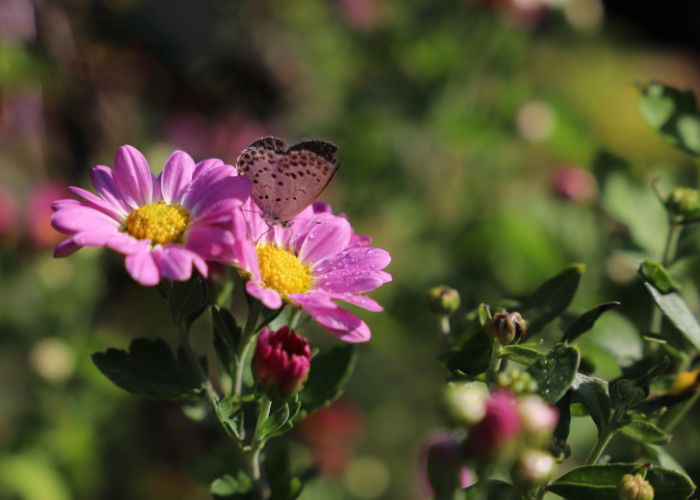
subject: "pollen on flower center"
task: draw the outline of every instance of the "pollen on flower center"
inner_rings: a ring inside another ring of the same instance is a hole
[[[305,293],[311,286],[313,277],[309,266],[304,265],[298,257],[283,247],[271,246],[263,246],[257,248],[258,261],[261,277],[266,286],[275,290],[282,295]]]
[[[126,219],[125,228],[130,235],[138,239],[150,239],[153,244],[163,244],[180,242],[190,220],[190,214],[188,210],[178,205],[165,204],[163,201],[142,206],[132,212]]]

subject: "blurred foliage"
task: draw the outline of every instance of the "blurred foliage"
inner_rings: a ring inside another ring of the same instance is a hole
[[[301,498],[419,498],[416,472],[419,443],[437,423],[433,408],[445,375],[434,360],[440,349],[424,299],[424,290],[440,281],[459,289],[467,309],[505,295],[517,300],[570,262],[585,262],[587,270],[572,307],[581,313],[605,301],[620,300],[619,312],[607,312],[579,342],[583,361],[595,360],[592,374],[611,378],[641,357],[641,341],[634,331],[649,324],[651,303],[635,272],[641,259],[660,260],[667,223],[649,183],[656,178],[661,188],[699,182],[695,163],[656,137],[644,120],[660,123],[667,96],[647,88],[641,117],[634,83],[658,80],[684,88],[700,88],[693,49],[657,48],[629,25],[607,17],[599,0],[552,2],[385,0],[216,1],[158,0],[0,0],[0,280],[0,376],[0,498],[35,500],[147,498],[208,498],[208,483],[228,470],[220,465],[230,459],[217,428],[192,425],[176,404],[126,397],[111,386],[90,362],[90,354],[116,344],[125,349],[134,336],[176,338],[169,316],[156,291],[135,286],[124,273],[118,256],[84,250],[70,260],[52,260],[49,249],[58,240],[48,227],[48,203],[57,197],[35,195],[46,183],[85,185],[90,165],[110,163],[114,149],[125,142],[135,144],[157,166],[173,148],[183,148],[199,159],[217,155],[232,163],[240,149],[261,134],[274,133],[290,139],[316,135],[337,142],[344,167],[323,196],[349,215],[355,228],[392,252],[394,282],[376,295],[388,312],[367,318],[375,337],[360,350],[346,403],[362,416],[349,419],[360,429],[356,440],[343,440],[345,417],[331,416],[326,424],[332,445],[313,443],[308,431],[291,438],[292,464],[304,468],[313,453],[336,460],[335,475],[312,482]],[[679,244],[679,260],[669,271],[692,311],[699,311],[700,293],[686,277],[698,274],[698,227],[687,230]],[[700,462],[689,443],[700,441],[700,419],[696,411],[676,432],[669,448],[693,478],[700,472]],[[594,425],[573,418],[570,440],[574,449],[589,449]],[[571,165],[590,176],[573,183],[575,197],[558,173]],[[696,152],[695,129],[677,126],[684,148]],[[630,442],[615,439],[612,451],[623,456]],[[210,331],[201,319],[193,328],[204,337]],[[329,343],[321,334],[312,343]],[[541,331],[546,340],[554,327]]]

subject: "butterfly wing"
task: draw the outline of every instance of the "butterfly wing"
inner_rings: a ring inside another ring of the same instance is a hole
[[[335,157],[337,147],[329,143],[317,140],[303,141],[286,149],[282,140],[272,137],[266,137],[256,141],[243,151],[238,160],[236,165],[240,172],[248,177],[253,184],[252,197],[270,221],[279,223],[287,221],[295,216],[314,201],[328,184],[339,167]]]

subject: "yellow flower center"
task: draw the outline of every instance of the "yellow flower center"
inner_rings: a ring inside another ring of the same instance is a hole
[[[312,286],[312,274],[309,265],[304,265],[299,258],[290,251],[285,248],[272,245],[259,247],[257,249],[258,261],[261,277],[267,288],[274,289],[283,296],[291,294],[304,293]]]
[[[146,205],[135,210],[126,218],[125,229],[130,235],[138,239],[150,239],[153,245],[180,242],[190,220],[190,212],[179,205],[172,205],[160,202]]]

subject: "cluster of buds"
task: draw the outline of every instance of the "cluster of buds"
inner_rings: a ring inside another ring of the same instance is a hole
[[[428,306],[433,313],[439,316],[449,316],[456,312],[460,305],[460,296],[458,291],[446,286],[442,285],[431,288],[428,293]]]
[[[642,474],[626,474],[621,479],[618,485],[618,491],[620,499],[625,500],[653,500],[654,496],[654,490],[651,484],[646,480]]]
[[[491,320],[486,325],[486,330],[489,335],[502,345],[507,345],[522,340],[526,335],[527,322],[524,320],[519,312],[504,312],[495,314]]]
[[[538,386],[536,381],[528,372],[520,370],[516,368],[512,368],[506,371],[498,373],[496,381],[497,385],[503,389],[507,389],[517,394],[534,393],[537,391]]]
[[[691,188],[683,187],[679,187],[674,189],[672,193],[666,198],[665,204],[668,209],[677,219],[680,223],[689,224],[695,222],[700,221],[700,191]]]
[[[286,326],[274,331],[264,328],[259,335],[252,363],[252,369],[255,379],[262,389],[272,397],[286,397],[299,391],[306,380],[310,367],[311,350],[307,340]]]

